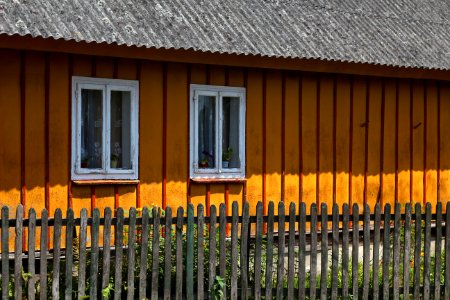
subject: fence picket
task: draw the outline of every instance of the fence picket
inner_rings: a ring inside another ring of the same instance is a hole
[[[99,238],[100,216],[100,212],[98,208],[95,208],[92,213],[91,239],[92,244],[91,247],[91,257],[90,280],[90,298],[95,300],[98,296],[98,281],[99,259]]]
[[[202,204],[199,204],[197,208],[197,217],[198,215],[197,224],[197,299],[205,299],[204,292],[204,228],[205,224],[204,215],[204,208]]]
[[[425,207],[426,214],[425,217],[425,222],[424,245],[424,263],[423,276],[424,280],[423,299],[428,300],[430,299],[430,272],[431,274],[430,266],[431,260],[430,256],[431,238],[431,204],[427,203]]]
[[[23,250],[22,252],[23,241],[22,236],[23,238],[23,216],[24,214],[22,205],[19,205],[16,210],[16,217],[15,236],[15,240],[14,263],[14,299],[18,300],[22,299],[22,258]]]
[[[209,238],[209,263],[208,270],[209,268],[209,273],[208,277],[209,281],[208,287],[210,291],[212,290],[214,282],[216,275],[216,216],[217,218],[216,212],[216,208],[214,205],[210,207],[210,215]]]
[[[353,218],[352,223],[353,227],[352,246],[352,295],[355,300],[359,298],[358,291],[358,281],[359,271],[358,267],[359,251],[359,206],[355,203],[352,208],[352,212]]]
[[[445,235],[445,266],[444,285],[444,299],[450,299],[450,230],[446,230]],[[450,224],[450,202],[447,202],[446,209],[446,221],[445,225]]]
[[[373,241],[374,239],[373,256],[373,267],[372,265],[373,273],[373,295],[372,295],[374,299],[379,299],[379,279],[380,255],[380,240],[381,212],[381,208],[379,203],[376,203],[374,211],[375,214],[374,219],[374,236]]]
[[[61,237],[62,215],[62,211],[58,208],[55,213],[54,219],[53,251],[53,266],[52,291],[52,295],[53,299],[59,299],[60,297],[59,292],[60,282],[60,271],[61,249]]]
[[[363,214],[363,291],[362,298],[366,300],[369,299],[369,294],[370,270],[370,206],[367,204],[365,204]]]
[[[111,231],[111,221],[112,213],[111,209],[108,207],[104,209],[104,216],[105,224],[104,222],[103,254],[102,280],[101,287],[102,290],[108,287],[110,274],[110,261],[111,253],[110,249]]]
[[[170,207],[166,207],[165,213],[164,246],[164,250],[165,254],[164,259],[164,293],[163,300],[169,300],[171,297],[171,280],[172,264],[171,266],[172,256],[171,248],[172,242],[172,210]]]
[[[306,275],[306,206],[304,202],[301,202],[299,206],[299,257],[298,280],[298,299],[304,300],[306,297],[306,293],[305,286],[306,278],[305,273]]]
[[[9,256],[8,258],[9,250],[9,229],[8,225],[9,219],[9,210],[7,206],[2,206],[2,214],[1,218],[2,224],[2,232],[1,236],[2,240],[2,251],[1,255],[2,261],[2,299],[8,299],[9,297],[8,293],[9,275]]]
[[[390,253],[390,222],[391,214],[390,205],[389,203],[384,206],[384,215],[383,238],[383,271],[382,269],[383,275],[383,294],[383,299],[389,300],[389,275]]]
[[[135,251],[134,246],[136,242],[136,208],[130,208],[129,215],[128,237],[127,262],[127,300],[134,300],[134,290],[135,292],[134,284],[135,262]]]
[[[65,299],[67,300],[72,299],[72,285],[73,251],[73,242],[74,220],[74,213],[72,209],[73,208],[69,208],[66,214],[67,218],[66,229],[66,247],[65,252],[66,256],[65,277]]]
[[[36,280],[35,265],[35,261],[36,253],[35,255],[36,231],[36,213],[34,209],[30,208],[28,215],[29,220],[28,229],[28,272],[30,276],[28,283],[28,300],[35,300],[36,290]]]
[[[47,269],[48,247],[48,210],[44,209],[41,214],[41,224],[40,247],[40,253],[41,257],[40,262],[40,284],[39,282],[40,290],[39,288],[40,294],[40,300],[44,300],[48,298],[47,291]]]
[[[140,267],[139,278],[139,299],[146,299],[147,279],[147,262],[148,258],[149,238],[149,233],[150,229],[149,222],[150,213],[147,206],[143,208],[142,213],[141,239]],[[152,284],[151,288],[152,292],[154,287]],[[153,271],[152,274],[153,277]]]
[[[221,203],[219,209],[219,274],[221,278],[226,278],[226,223],[226,207],[224,203]],[[224,289],[223,293],[224,291],[223,299],[226,299],[226,289]]]
[[[80,219],[79,242],[79,252],[78,275],[78,299],[84,299],[85,295],[86,283],[86,253],[87,231],[87,210],[82,208],[80,215]],[[117,281],[117,276],[116,279]]]
[[[290,300],[294,299],[294,288],[295,266],[294,256],[295,234],[295,226],[296,210],[295,203],[291,202],[289,206],[289,224],[288,247],[288,277],[287,275],[288,283],[288,299]]]
[[[283,287],[284,275],[284,266],[285,244],[285,209],[284,202],[279,202],[278,207],[278,245],[277,272],[277,276],[276,295],[276,299],[283,299],[283,291],[284,285]]]
[[[273,202],[269,202],[268,209],[267,233],[267,237],[266,260],[266,270],[265,291],[266,299],[272,299],[273,277],[273,243],[274,221],[274,206]]]
[[[421,245],[421,207],[419,203],[416,203],[415,208],[415,238],[414,261],[414,278],[413,282],[414,290],[414,299],[419,299],[420,295],[420,267]]]
[[[116,212],[116,222],[114,230],[115,240],[115,248],[116,252],[115,259],[115,268],[114,289],[114,299],[117,300],[121,299],[122,274],[123,262],[123,242],[124,216],[124,212],[122,208],[118,208]]]
[[[239,219],[238,212],[238,205],[235,200],[232,205],[232,216],[231,239],[231,293],[230,295],[231,299],[237,299],[238,297],[238,254],[239,256],[238,249],[238,217]]]
[[[343,233],[342,260],[342,299],[348,299],[349,295],[348,296],[349,285],[349,206],[345,203],[343,206],[343,220],[342,224],[343,228]]]
[[[193,300],[194,294],[194,281],[193,283],[194,267],[194,208],[192,204],[193,203],[189,203],[187,209],[187,223],[186,246],[186,296],[187,300]]]
[[[410,280],[409,275],[410,267],[409,269],[410,263],[410,259],[411,237],[411,232],[412,210],[411,203],[407,203],[405,207],[405,211],[404,234],[404,251],[403,256],[404,260],[403,262],[404,266],[409,266],[404,268],[403,273],[403,284],[404,290],[403,295],[403,299],[409,299],[409,292]]]
[[[256,206],[256,227],[255,240],[254,269],[254,292],[255,300],[261,300],[261,262],[262,246],[263,224],[263,209],[262,202],[259,201]]]
[[[332,270],[331,279],[338,279],[339,257],[339,207],[335,202],[332,207]],[[331,299],[336,300],[338,296],[338,280],[332,280],[332,284]]]
[[[176,258],[177,256],[176,263],[176,300],[182,300],[183,282],[183,258],[182,260],[183,252],[183,243],[182,239],[183,239],[182,235],[183,227],[183,217],[184,211],[182,207],[179,207],[177,211],[176,234]]]
[[[320,291],[320,296],[321,300],[327,300],[327,288],[328,266],[328,218],[327,205],[324,203],[322,203],[321,208],[321,268]]]
[[[399,279],[400,275],[399,276],[400,262],[400,229],[401,207],[399,203],[396,203],[394,207],[395,216],[394,217],[394,227],[393,250],[393,296],[394,300],[398,300],[400,297],[399,289],[400,287]]]
[[[151,287],[151,300],[158,300],[159,276],[159,258],[160,226],[160,219],[161,209],[154,207],[153,210],[153,230],[152,253],[152,264]],[[142,299],[144,298],[139,298]]]
[[[311,214],[310,231],[311,240],[310,251],[310,299],[316,299],[316,292],[317,260],[317,228],[318,230],[317,223],[317,207],[315,203],[312,203],[310,210]]]
[[[434,299],[439,299],[441,295],[440,287],[441,287],[440,281],[441,267],[441,251],[442,247],[441,243],[442,237],[442,203],[438,202],[436,205],[436,228],[435,251],[435,258],[434,281]]]
[[[248,299],[248,246],[249,224],[249,206],[248,202],[245,202],[242,209],[242,220],[240,241],[241,243],[240,267],[241,273],[241,299]]]

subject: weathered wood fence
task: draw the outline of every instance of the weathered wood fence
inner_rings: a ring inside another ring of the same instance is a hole
[[[273,203],[269,203],[267,215],[263,215],[263,205],[258,203],[255,216],[250,216],[248,203],[244,205],[239,216],[237,203],[233,203],[231,217],[226,215],[225,206],[211,207],[208,216],[204,217],[204,208],[200,204],[195,215],[193,205],[188,205],[187,216],[181,207],[173,217],[171,209],[144,208],[141,212],[133,208],[128,212],[118,208],[114,215],[108,207],[101,218],[97,208],[89,218],[86,210],[81,211],[80,218],[74,218],[74,212],[70,209],[64,219],[59,209],[51,219],[45,209],[38,220],[32,208],[23,219],[23,208],[18,206],[16,218],[8,220],[8,207],[2,207],[1,222],[1,298],[32,299],[83,298],[146,299],[185,299],[225,298],[284,299],[349,299],[391,299],[450,299],[450,231],[444,226],[450,223],[450,214],[443,214],[441,202],[432,210],[431,205],[396,205],[393,212],[388,204],[382,212],[378,204],[372,213],[368,207],[332,206],[331,211],[324,203],[320,207],[290,204],[286,214],[284,203],[279,203],[276,215]],[[14,253],[9,253],[10,241],[14,241]]]

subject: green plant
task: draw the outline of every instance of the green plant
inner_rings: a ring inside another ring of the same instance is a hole
[[[229,147],[228,147],[226,151],[223,151],[222,157],[222,161],[230,161],[232,157],[233,153],[233,148]]]
[[[217,276],[214,278],[214,282],[211,289],[209,290],[210,296],[211,299],[218,300],[223,298],[223,291],[225,287],[225,279],[219,276]]]

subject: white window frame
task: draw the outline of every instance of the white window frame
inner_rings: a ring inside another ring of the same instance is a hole
[[[134,80],[126,80],[97,78],[72,76],[72,137],[71,174],[71,180],[138,180],[139,129],[139,82]],[[81,89],[87,89],[102,90],[103,100],[103,127],[102,168],[94,169],[81,168]],[[131,95],[130,100],[130,123],[130,132],[130,151],[131,169],[127,170],[119,169],[111,169],[110,164],[110,113],[111,91],[129,91]]]
[[[190,88],[190,175],[191,179],[245,179],[245,131],[246,89],[241,87],[218,86],[191,84]],[[216,164],[213,168],[199,168],[198,145],[198,95],[216,96],[215,140],[216,146],[215,150]],[[222,102],[223,97],[239,97],[240,101],[239,114],[239,148],[240,168],[222,168],[222,122],[223,118],[222,111]]]

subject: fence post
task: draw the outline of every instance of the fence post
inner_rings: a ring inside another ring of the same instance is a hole
[[[384,232],[383,239],[383,295],[383,299],[388,300],[389,298],[389,275],[390,253],[390,229],[391,207],[389,203],[384,206],[384,221],[383,234]]]
[[[134,248],[136,241],[136,209],[132,207],[129,212],[129,220],[130,222],[128,230],[128,243],[127,264],[128,262],[127,271],[127,300],[134,300],[134,294],[135,290],[134,285],[135,261],[135,252]]]
[[[343,232],[342,261],[342,299],[348,299],[349,283],[349,207],[347,203],[344,203],[342,211],[343,211],[343,220],[342,224],[343,228]]]
[[[322,203],[321,208],[321,269],[320,292],[320,296],[321,300],[327,300],[327,288],[328,266],[328,218],[327,205],[324,203]]]
[[[142,211],[142,215],[141,238],[141,246],[139,276],[139,300],[146,298],[147,280],[147,266],[149,238],[149,210],[147,206],[145,206]],[[154,285],[151,285],[151,290],[153,294]],[[152,274],[153,277],[153,271]]]
[[[204,208],[202,204],[197,205],[197,265],[197,299],[205,299],[204,292],[204,229],[205,225],[204,214]],[[222,203],[221,206],[222,209]]]
[[[311,215],[310,232],[311,237],[310,254],[310,299],[316,299],[316,287],[317,265],[317,228],[318,230],[317,223],[317,207],[315,203],[312,203],[310,210]]]
[[[415,208],[415,238],[414,261],[414,299],[419,299],[420,295],[420,266],[421,244],[421,205],[418,203],[416,203]]]
[[[353,218],[353,228],[352,251],[352,289],[353,299],[359,299],[358,282],[358,277],[359,271],[358,267],[359,251],[359,206],[355,203],[352,208]]]
[[[394,207],[395,214],[394,219],[394,227],[393,250],[393,296],[394,300],[398,300],[400,297],[399,289],[400,289],[399,281],[400,257],[400,230],[401,208],[399,203],[396,203]]]
[[[381,208],[378,202],[375,206],[374,229],[374,238],[373,261],[373,295],[372,295],[374,299],[379,299],[379,277],[378,279],[380,264],[380,255],[379,251],[380,241],[380,237],[381,215]]]
[[[9,208],[6,206],[2,206],[2,215],[1,219],[2,227],[1,225],[2,232],[1,236],[2,240],[2,251],[1,255],[2,259],[2,299],[8,299],[9,295],[8,296],[9,273],[9,256],[8,258],[9,250],[9,223],[8,225],[9,217]]]
[[[189,203],[187,209],[187,217],[186,252],[186,296],[187,300],[193,300],[194,286],[193,278],[194,272],[194,263],[193,265],[194,259],[194,208],[192,204],[193,203]]]
[[[430,256],[431,236],[431,204],[426,202],[425,211],[426,213],[425,218],[425,222],[424,245],[424,266],[423,273],[424,281],[423,300],[430,300],[430,274],[431,273],[430,266],[431,260]]]
[[[16,210],[16,218],[15,237],[15,241],[14,264],[14,299],[18,300],[22,299],[22,249],[23,238],[22,240],[23,234],[23,206],[19,205]]]
[[[305,282],[306,284],[306,274],[305,276],[306,270],[306,206],[304,202],[299,203],[299,257],[298,282],[298,299],[304,300],[306,297]]]
[[[332,207],[332,276],[332,286],[331,299],[336,300],[338,295],[338,282],[337,277],[338,279],[339,259],[339,207],[335,202]]]
[[[438,202],[436,205],[436,229],[435,252],[435,266],[434,275],[435,273],[434,280],[434,299],[439,299],[441,295],[440,285],[441,285],[440,281],[441,263],[441,254],[442,248],[441,244],[442,234],[442,203]]]
[[[273,243],[274,221],[274,203],[271,201],[268,206],[268,212],[267,233],[267,237],[266,260],[266,270],[265,291],[266,299],[272,299],[273,275]]]
[[[165,254],[164,259],[164,300],[169,300],[171,297],[171,279],[172,267],[171,263],[172,259],[171,247],[172,241],[172,210],[170,207],[166,207],[165,216],[165,227],[164,234],[165,232],[164,241],[164,245],[165,249],[164,250]]]
[[[35,264],[35,259],[36,225],[36,213],[34,209],[30,208],[29,212],[28,239],[28,251],[29,249],[28,258],[28,272],[30,273],[30,277],[28,283],[28,300],[35,300],[36,291],[35,287],[36,283]]]
[[[114,292],[114,300],[121,300],[122,273],[123,263],[123,240],[124,212],[122,208],[118,208],[116,212],[116,222],[114,230],[116,254],[115,259],[115,269]],[[82,214],[83,216],[83,211]],[[81,259],[80,262],[81,264]]]
[[[284,276],[284,266],[285,244],[285,209],[284,202],[279,202],[278,207],[278,245],[277,274],[276,297],[276,299],[282,300],[284,296],[283,293],[284,284],[283,286]]]
[[[294,300],[294,287],[295,267],[294,253],[295,237],[295,226],[296,210],[295,203],[291,202],[289,206],[289,227],[288,250],[288,300]]]
[[[238,295],[238,256],[238,225],[239,227],[238,220],[238,205],[235,200],[232,205],[232,211],[231,244],[231,291],[230,295],[231,299],[237,299]]]
[[[182,300],[183,280],[183,247],[182,238],[183,222],[184,224],[183,217],[184,211],[182,207],[179,207],[177,211],[176,235],[176,300]]]
[[[219,209],[219,216],[220,220],[219,229],[219,271],[221,278],[225,279],[226,277],[226,227],[227,229],[226,220],[226,207],[224,203],[221,203]],[[226,299],[226,289],[224,289],[223,298],[224,299]]]
[[[249,223],[249,206],[248,202],[244,202],[242,209],[242,213],[241,236],[241,252],[240,259],[241,281],[241,299],[248,299],[248,245]]]
[[[365,204],[363,214],[363,253],[363,293],[362,298],[366,300],[369,298],[370,270],[370,206],[367,204]]]
[[[103,270],[101,288],[102,290],[108,287],[110,274],[110,254],[111,226],[111,221],[112,213],[111,209],[108,207],[104,209],[104,232],[103,237],[104,235],[103,242]]]
[[[40,300],[45,300],[48,298],[47,291],[47,268],[48,246],[48,212],[45,208],[41,214],[41,225],[40,248],[41,255],[40,266]]]
[[[404,236],[404,266],[408,266],[408,268],[404,268],[403,275],[403,282],[404,288],[403,299],[408,299],[410,294],[409,287],[409,271],[410,259],[411,237],[411,232],[412,210],[411,203],[407,203],[405,207],[405,213]]]
[[[262,203],[263,202],[259,201],[256,206],[256,228],[255,243],[254,266],[255,270],[254,271],[254,284],[255,282],[254,292],[255,300],[261,300],[261,260],[262,246],[263,224],[263,208]]]
[[[61,234],[62,218],[62,214],[61,209],[58,208],[55,212],[54,219],[54,226],[53,231],[54,229],[53,246],[53,268],[52,289],[52,293],[53,299],[59,299],[59,290],[60,268],[61,244]]]
[[[73,256],[73,241],[74,219],[74,213],[72,208],[68,208],[66,215],[67,219],[66,228],[66,255],[65,278],[65,299],[67,300],[72,299],[72,278]]]
[[[98,295],[98,274],[99,252],[99,238],[100,216],[99,208],[95,208],[92,213],[91,239],[92,243],[91,248],[91,257],[90,280],[90,299],[96,299]]]

